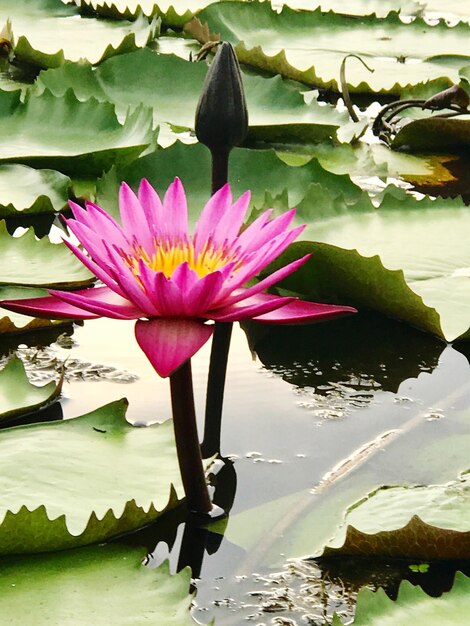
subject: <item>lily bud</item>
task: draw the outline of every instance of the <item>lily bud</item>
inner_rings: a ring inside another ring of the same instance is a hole
[[[223,152],[228,153],[233,147],[241,144],[247,135],[248,129],[248,116],[239,64],[232,45],[225,41],[220,46],[208,71],[196,111],[195,125],[196,135],[199,141],[205,145],[213,152],[219,153]]]

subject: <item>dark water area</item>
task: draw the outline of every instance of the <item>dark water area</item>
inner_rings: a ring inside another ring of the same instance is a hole
[[[335,531],[346,505],[352,504],[361,492],[377,484],[416,484],[452,480],[464,461],[456,452],[445,462],[434,444],[460,436],[468,427],[470,400],[470,369],[466,345],[454,347],[403,324],[369,313],[327,323],[300,327],[236,326],[229,360],[222,432],[222,462],[215,463],[216,502],[232,506],[225,533],[222,525],[204,530],[185,523],[184,507],[169,513],[150,527],[120,540],[146,546],[151,555],[148,566],[155,566],[168,556],[173,570],[191,563],[197,582],[194,616],[203,623],[215,616],[216,624],[297,625],[328,623],[334,610],[351,617],[358,585],[387,585],[392,596],[402,578],[420,579],[405,562],[339,558],[321,561],[301,558],[314,556]],[[128,420],[139,424],[167,420],[171,415],[168,381],[157,377],[135,342],[132,322],[94,319],[38,351],[23,345],[18,349],[33,377],[46,379],[61,360],[69,359],[61,402],[48,408],[50,418],[72,418],[124,396],[129,400]],[[209,350],[207,345],[192,359],[197,410],[202,429]],[[434,564],[424,576],[436,593],[448,588],[454,571],[465,564]],[[323,505],[336,510],[332,525],[319,528],[315,517]],[[342,478],[335,469],[345,459],[351,459],[351,469]],[[13,337],[0,348],[2,354],[15,347]],[[333,474],[331,485],[320,493],[326,478]]]

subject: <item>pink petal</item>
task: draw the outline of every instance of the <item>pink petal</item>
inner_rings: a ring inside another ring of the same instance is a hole
[[[289,298],[267,294],[258,294],[248,299],[244,300],[242,304],[238,303],[210,311],[203,316],[216,321],[230,322],[239,321],[246,319],[250,319],[270,312],[295,300],[295,298]]]
[[[244,221],[251,197],[251,192],[247,191],[230,207],[228,209],[216,225],[213,236],[214,242],[222,244],[226,241],[230,244],[237,236]]]
[[[162,377],[168,377],[188,359],[192,357],[206,342],[212,334],[213,327],[197,320],[160,318],[147,321],[143,320],[136,321],[135,332],[137,342],[158,374]]]
[[[159,196],[155,190],[147,180],[148,179],[142,179],[139,186],[138,195],[139,200],[146,217],[148,225],[151,231],[153,236],[155,236],[158,230],[163,214],[163,206]]]
[[[238,244],[244,252],[250,252],[259,249],[273,238],[286,231],[293,219],[296,213],[296,209],[292,209],[279,216],[263,224],[257,220],[247,227],[245,231],[238,237]]]
[[[182,239],[186,239],[188,234],[188,214],[186,197],[183,186],[179,178],[175,178],[174,182],[170,185],[164,197],[163,204],[163,211],[165,223],[165,227],[166,235],[173,238]]]
[[[25,299],[0,301],[0,306],[14,312],[39,318],[52,319],[93,319],[100,316],[80,308],[66,303],[53,296],[47,296],[45,297]]]
[[[186,310],[186,314],[193,317],[197,317],[202,315],[211,308],[217,297],[222,287],[225,278],[221,272],[217,271],[203,277],[194,285],[185,298]]]
[[[111,289],[123,297],[125,296],[122,291],[113,278],[99,265],[86,255],[78,248],[69,242],[65,240],[63,242],[82,263],[100,280]]]
[[[150,254],[154,249],[154,242],[153,235],[149,228],[145,213],[136,195],[127,184],[123,182],[120,187],[119,194],[119,205],[122,224],[124,232],[132,243],[138,243]]]
[[[142,310],[148,317],[158,316],[159,312],[152,300],[153,293],[149,293],[144,290],[138,280],[124,260],[118,251],[108,246],[105,241],[105,245],[110,259],[114,267],[114,277],[122,290],[127,299],[131,301],[134,305]]]
[[[251,287],[242,289],[225,299],[227,305],[236,303],[269,288],[270,287],[295,271],[310,258],[311,254],[308,254],[303,257],[284,266],[272,273],[268,276]]]
[[[69,200],[69,204],[72,209],[76,222],[86,227],[94,234],[97,240],[104,240],[111,242],[125,250],[128,251],[130,247],[129,241],[125,236],[120,225],[107,213],[97,205],[90,202],[86,202],[86,210]],[[75,222],[72,220],[66,220],[67,224]],[[85,241],[81,242],[85,245]]]
[[[267,323],[276,323],[293,324],[305,322],[305,323],[326,320],[348,314],[357,312],[355,308],[347,306],[332,305],[316,303],[299,300],[295,300],[276,310],[253,318],[252,320]]]
[[[153,290],[155,299],[155,303],[161,316],[166,316],[170,317],[174,316],[178,317],[184,315],[185,306],[183,303],[182,295],[180,290],[169,277],[168,279],[163,272],[159,272],[154,275],[154,285]]]
[[[118,295],[107,287],[99,287],[78,291],[80,292],[67,292],[50,290],[50,294],[64,302],[100,316],[109,317],[115,319],[137,319],[146,315],[132,303]]]
[[[206,204],[202,211],[198,222],[195,229],[194,242],[196,252],[200,251],[206,242],[213,233],[217,225],[231,206],[232,198],[230,185],[226,184],[214,194]]]

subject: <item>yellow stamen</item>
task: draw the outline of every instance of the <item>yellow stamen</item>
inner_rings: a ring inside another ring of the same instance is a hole
[[[186,261],[190,269],[194,270],[200,278],[221,268],[232,262],[240,261],[237,254],[220,247],[213,247],[210,242],[206,242],[200,252],[196,254],[193,243],[184,241],[173,243],[156,243],[154,254],[150,255],[139,245],[135,245],[135,255],[126,257],[126,262],[138,279],[139,273],[138,265],[140,258],[152,271],[163,272],[167,278],[171,277],[176,268]]]

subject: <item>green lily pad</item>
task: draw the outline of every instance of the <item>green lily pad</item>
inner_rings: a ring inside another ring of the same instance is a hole
[[[163,26],[172,27],[181,27],[190,20],[195,13],[215,0],[160,0],[157,2],[154,0],[74,0],[75,4],[81,8],[81,10],[86,12],[91,11],[99,16],[110,17],[116,19],[122,19],[135,20],[141,13],[147,17],[156,16],[160,16]]]
[[[470,559],[470,471],[462,475],[460,479],[443,485],[382,487],[350,507],[346,513],[345,523],[340,531],[324,550],[325,555],[341,553],[424,559]]]
[[[408,626],[412,624],[416,626],[439,626],[443,624],[455,626],[465,624],[470,610],[470,579],[461,572],[457,572],[452,589],[438,597],[432,597],[428,595],[419,587],[413,585],[407,581],[401,582],[397,599],[393,602],[381,588],[375,592],[368,589],[363,589],[358,593],[356,614],[353,622],[354,626]],[[336,614],[333,621],[333,626],[342,626],[343,623]]]
[[[448,118],[430,117],[414,120],[404,125],[396,135],[392,142],[391,147],[413,152],[426,151],[445,151],[450,152],[455,151],[468,150],[470,143],[470,116],[465,115],[457,118]]]
[[[15,215],[19,212],[23,214],[54,213],[64,208],[67,204],[68,192],[71,182],[69,178],[54,170],[37,170],[26,166],[14,164],[0,165],[0,217]]]
[[[43,67],[57,67],[67,60],[77,61],[84,58],[93,63],[98,63],[110,56],[130,51],[139,47],[143,47],[156,36],[158,24],[156,19],[151,23],[141,15],[134,22],[112,21],[81,18],[77,7],[66,5],[60,0],[3,0],[2,5],[3,16],[10,19],[13,32],[13,53],[22,62]]]
[[[378,17],[385,17],[391,12],[399,12],[403,15],[411,16],[424,14],[432,14],[433,19],[437,17],[466,21],[470,21],[470,12],[467,5],[460,0],[451,0],[444,5],[440,0],[323,0],[272,0],[272,6],[278,8],[285,4],[292,8],[306,10],[313,10],[319,7],[323,12],[330,11],[346,15],[365,16],[374,14]]]
[[[384,20],[372,15],[361,19],[329,13],[296,11],[287,7],[277,14],[268,3],[227,2],[214,4],[201,11],[185,28],[186,32],[203,43],[218,36],[234,44],[239,60],[258,69],[275,73],[315,86],[339,90],[338,76],[341,63],[345,55],[353,53],[365,59],[375,70],[374,74],[369,73],[362,65],[352,59],[347,68],[347,77],[350,90],[360,92],[387,92],[398,93],[408,85],[444,77],[458,83],[458,71],[468,58],[466,42],[470,33],[470,26],[463,22],[450,29],[444,22],[430,27],[421,17],[408,24],[404,24],[397,13],[391,13]]]
[[[13,237],[9,235],[4,220],[0,224],[0,258],[1,262],[0,279],[0,285],[5,284],[40,287],[70,288],[90,285],[94,279],[92,275],[64,244],[53,244],[46,238],[37,241],[32,228],[28,229],[21,237]]]
[[[107,405],[89,414],[70,420],[9,428],[0,432],[0,482],[3,496],[0,508],[0,553],[6,554],[58,550],[105,540],[111,536],[138,528],[156,519],[162,511],[176,504],[176,488],[181,494],[181,484],[171,421],[143,428],[131,426],[125,419],[126,401],[118,401]],[[125,468],[117,477],[115,468]]]
[[[95,69],[89,64],[64,63],[60,68],[44,71],[39,76],[36,83],[39,90],[49,89],[55,96],[63,96],[68,89],[72,89],[79,100],[85,100],[91,97],[116,104],[117,114],[122,117],[131,108],[144,105],[152,108],[154,124],[168,123],[185,128],[193,128],[196,108],[208,67],[202,63],[191,63],[173,55],[163,55],[147,49],[109,59]],[[244,74],[243,79],[250,119],[249,139],[268,141],[319,141],[331,138],[338,127],[347,122],[347,113],[339,113],[329,105],[321,105],[315,100],[306,105],[302,92],[306,90],[302,84],[284,80],[279,76],[272,78]]]
[[[312,198],[303,201],[299,206],[297,217],[301,221],[308,221],[308,225],[301,237],[315,241],[296,243],[272,265],[276,267],[309,252],[313,253],[312,259],[294,274],[283,281],[280,285],[305,297],[354,304],[360,308],[369,308],[397,318],[449,340],[470,338],[470,254],[466,239],[470,212],[461,200],[437,199],[424,198],[418,201],[399,189],[389,187],[378,209],[362,207],[350,212],[316,209]]]
[[[55,624],[70,626],[81,624],[127,626],[131,624],[161,624],[167,626],[189,626],[196,623],[190,617],[189,610],[192,598],[188,591],[190,583],[190,572],[187,568],[174,576],[170,575],[167,564],[152,570],[142,566],[141,561],[145,555],[142,549],[116,545],[103,545],[55,553],[0,559],[0,609],[4,622],[14,626],[33,624],[40,626]]]
[[[0,148],[0,161],[14,161],[38,167],[52,168],[74,176],[96,176],[115,163],[130,161],[135,158],[148,146],[156,141],[156,134],[152,129],[152,111],[140,108],[126,118],[122,125],[117,121],[112,104],[93,101],[80,102],[70,90],[60,99],[47,92],[38,97],[29,97],[25,103],[19,103],[12,93],[0,92],[0,133],[2,137]]]
[[[62,380],[58,383],[53,381],[43,386],[39,387],[30,383],[26,374],[22,360],[17,357],[11,357],[0,372],[0,423],[2,424],[10,422],[26,414],[33,412],[50,403],[60,395],[62,384]]]
[[[23,333],[44,328],[50,329],[57,326],[70,326],[70,320],[51,320],[36,318],[4,310],[0,306],[0,335]],[[19,299],[42,297],[47,295],[46,289],[39,289],[17,286],[0,286],[0,300]]]
[[[292,167],[287,165],[278,158],[273,150],[261,151],[238,148],[233,150],[230,157],[229,178],[234,196],[238,196],[248,189],[252,191],[252,202],[256,208],[276,206],[285,209],[289,206],[299,205],[308,194],[313,195],[326,206],[350,207],[359,202],[371,206],[370,202],[357,185],[346,175],[341,176],[330,173],[323,169],[315,159],[301,167]],[[123,180],[136,187],[143,176],[147,178],[159,193],[164,193],[175,176],[179,176],[184,184],[188,199],[190,216],[194,222],[210,196],[210,153],[202,144],[188,145],[177,142],[172,146],[164,150],[160,150],[139,159],[127,167],[111,171],[98,181],[97,190],[97,201],[103,208],[117,215],[117,189]]]

